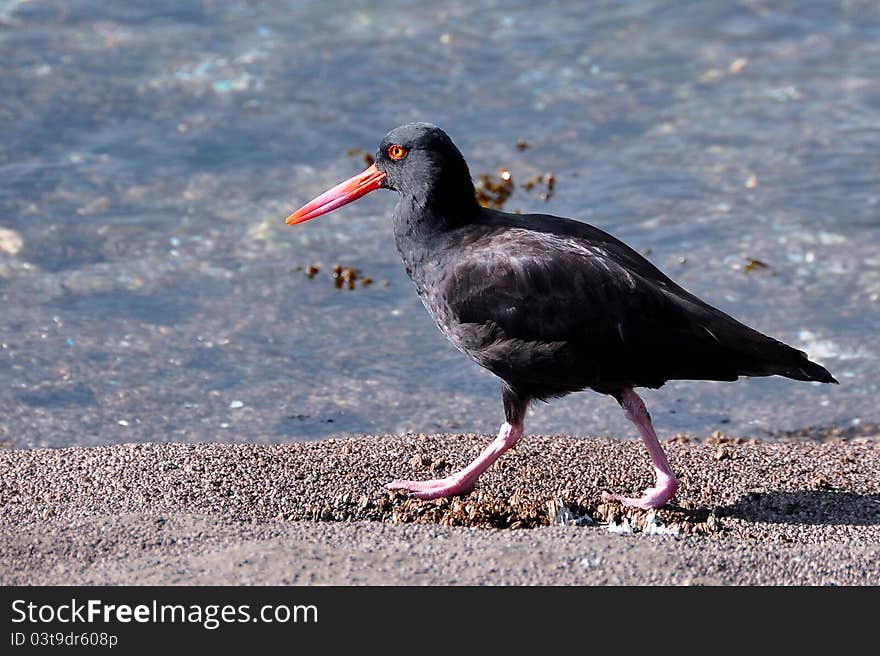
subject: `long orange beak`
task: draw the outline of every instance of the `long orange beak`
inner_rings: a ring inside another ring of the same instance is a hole
[[[298,224],[329,212],[354,201],[372,191],[379,189],[386,174],[381,171],[373,164],[363,172],[339,184],[320,195],[292,214],[285,220],[288,225]]]

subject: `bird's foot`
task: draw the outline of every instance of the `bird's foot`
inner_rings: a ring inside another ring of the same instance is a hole
[[[518,441],[523,433],[523,426],[521,418],[518,423],[505,422],[501,427],[497,438],[481,452],[479,456],[466,467],[444,478],[424,481],[402,480],[395,480],[385,485],[385,489],[396,490],[408,490],[412,496],[425,500],[464,495],[471,491],[479,477],[508,449]]]
[[[404,480],[395,480],[385,485],[386,490],[408,490],[413,497],[425,500],[464,495],[473,489],[475,481],[453,475],[445,478],[422,481]]]
[[[677,490],[677,482],[674,477],[658,476],[658,480],[654,487],[647,488],[641,498],[628,497],[618,494],[613,494],[606,492],[601,493],[604,500],[616,501],[627,507],[635,507],[648,510],[653,509],[658,509],[668,502],[675,494]]]

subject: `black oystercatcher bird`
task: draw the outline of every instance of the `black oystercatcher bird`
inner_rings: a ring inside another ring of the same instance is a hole
[[[657,509],[673,497],[678,486],[636,387],[658,388],[672,379],[735,381],[738,377],[779,375],[798,380],[837,383],[830,373],[803,353],[746,326],[684,290],[634,250],[607,233],[579,221],[542,214],[515,215],[479,206],[466,160],[444,131],[427,123],[414,123],[395,128],[383,138],[373,166],[314,199],[285,220],[291,225],[310,220],[382,187],[400,194],[393,221],[396,244],[422,302],[447,338],[463,353],[501,378],[505,420],[495,440],[467,467],[443,479],[424,481],[395,480],[386,487],[406,490],[423,500],[469,493],[479,476],[522,437],[527,406],[533,400],[546,400],[589,388],[615,398],[638,430],[654,466],[657,481],[639,499],[605,493],[606,497],[630,506]]]

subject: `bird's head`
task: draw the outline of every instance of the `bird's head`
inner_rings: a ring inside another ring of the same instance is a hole
[[[427,123],[411,123],[395,128],[384,137],[377,151],[374,164],[361,173],[323,193],[286,218],[287,225],[295,225],[329,212],[351,202],[376,189],[385,188],[416,197],[423,202],[440,202],[449,198],[474,199],[474,191],[467,165],[460,151],[442,129]]]

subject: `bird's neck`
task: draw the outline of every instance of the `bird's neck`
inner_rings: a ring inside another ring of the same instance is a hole
[[[468,178],[468,188],[455,191],[447,191],[440,187],[418,190],[408,193],[402,193],[394,214],[394,231],[395,241],[408,275],[415,281],[418,288],[425,273],[424,268],[448,247],[456,229],[475,221],[479,215],[481,209],[476,200],[472,184]]]
[[[471,221],[480,211],[472,181],[466,171],[461,175],[450,176],[423,181],[412,188],[402,191],[395,215],[395,231],[410,232],[415,239],[427,239],[439,233],[447,232]]]
[[[473,205],[462,202],[461,196],[436,196],[426,201],[425,196],[405,194],[400,198],[394,214],[394,234],[397,247],[405,261],[414,254],[427,255],[437,247],[446,243],[450,234],[457,228],[472,221],[474,216],[479,212],[479,206],[475,200]]]

